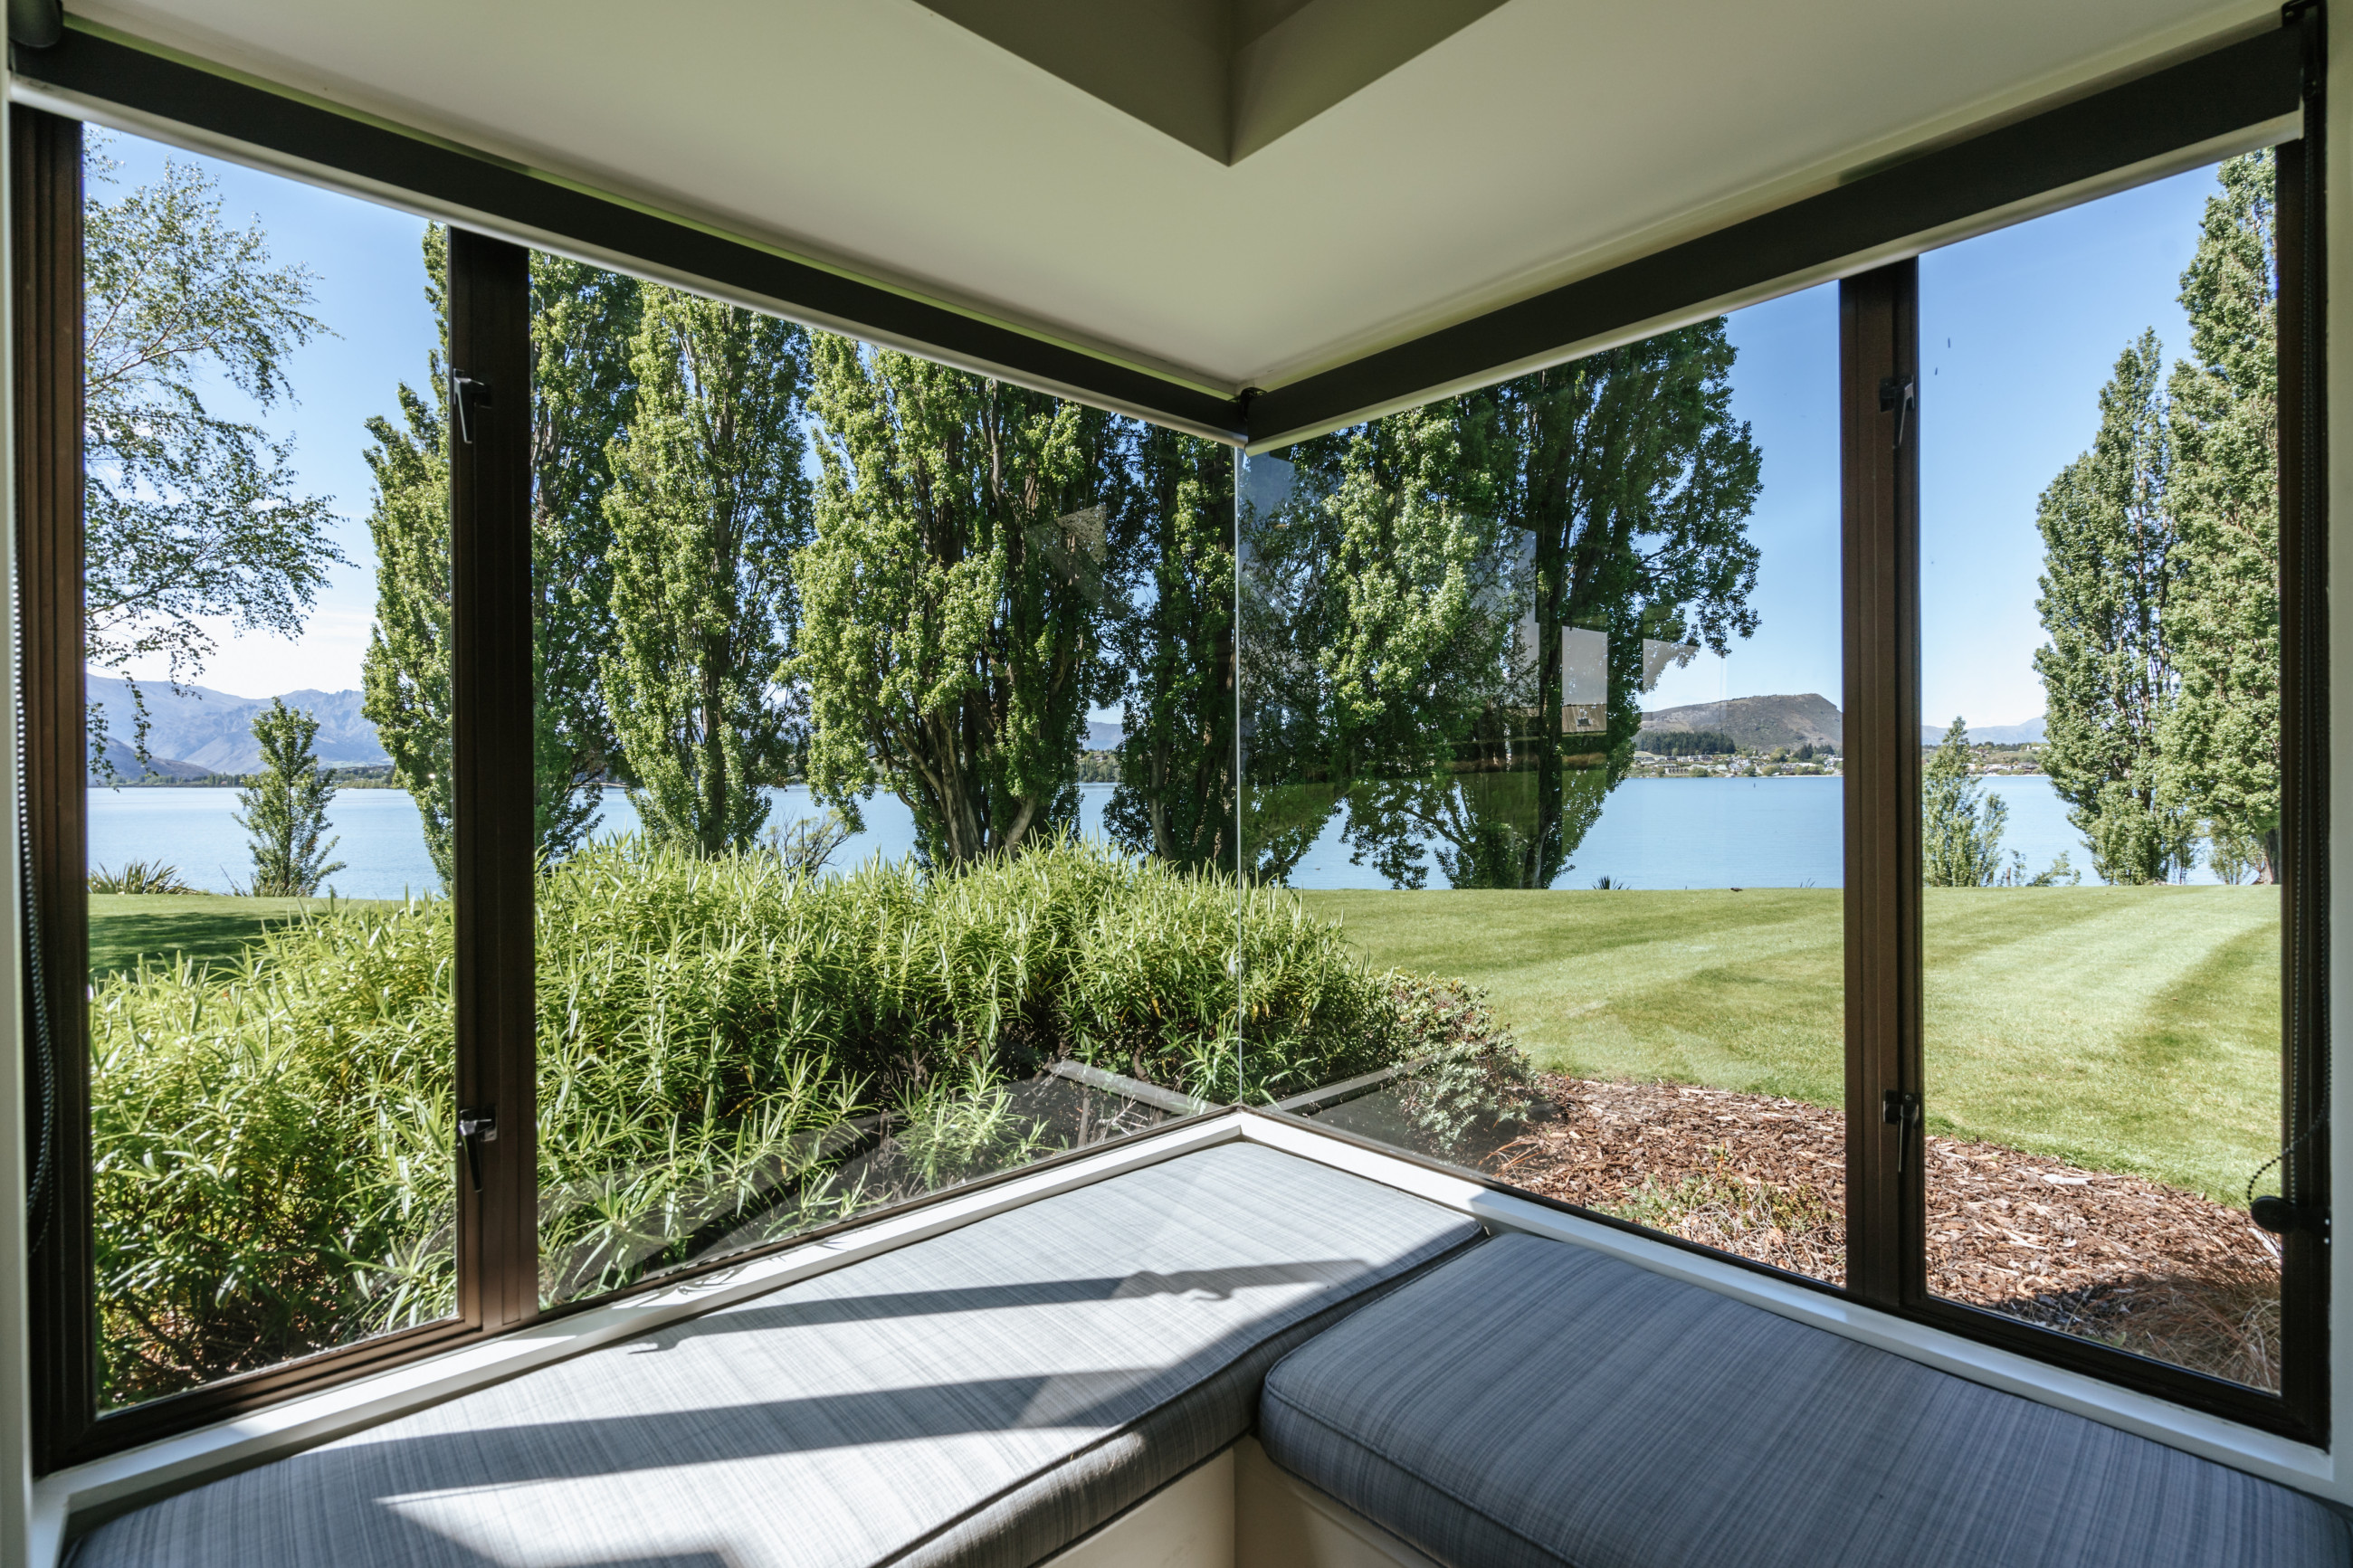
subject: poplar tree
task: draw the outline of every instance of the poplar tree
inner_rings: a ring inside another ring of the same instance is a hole
[[[2092,448],[2067,466],[2040,497],[2037,520],[2046,552],[2037,607],[2049,641],[2033,658],[2048,698],[2042,765],[2090,847],[2094,871],[2108,883],[2161,883],[2191,862],[2196,825],[2186,808],[2160,799],[2160,727],[2178,685],[2172,616],[2179,607],[2175,523],[2168,502],[2172,458],[2158,342],[2152,329],[2125,349],[2099,398],[2101,423]]]
[[[259,777],[239,794],[235,821],[248,833],[255,873],[248,891],[257,897],[311,897],[324,879],[345,866],[327,859],[339,839],[322,839],[328,826],[326,812],[337,791],[312,750],[319,721],[306,711],[287,709],[281,699],[272,698],[269,708],[255,717],[251,731],[260,748],[263,769]]]
[[[1242,702],[1247,717],[1244,867],[1261,879],[1286,877],[1333,813],[1345,807],[1351,853],[1400,885],[1418,886],[1428,875],[1409,821],[1430,780],[1451,761],[1456,742],[1491,700],[1501,669],[1511,618],[1497,592],[1500,566],[1476,464],[1467,461],[1461,403],[1448,399],[1292,447],[1285,495],[1250,507],[1242,521]]]
[[[2277,879],[2279,816],[2280,641],[2274,157],[2266,151],[2228,161],[2220,169],[2221,191],[2207,202],[2197,251],[2182,279],[2181,300],[2191,323],[2191,359],[2176,363],[2169,382],[2174,475],[2169,497],[2179,535],[2173,552],[2177,580],[2169,637],[2179,688],[2160,722],[2159,797],[2168,807],[2204,822],[2217,871],[2237,880],[2237,864],[2253,858],[2258,881]]]
[[[1761,451],[1730,409],[1736,351],[1719,318],[1507,382],[1478,396],[1487,431],[1480,451],[1504,538],[1525,546],[1529,576],[1518,586],[1535,637],[1514,678],[1534,712],[1532,812],[1475,813],[1461,848],[1456,886],[1548,887],[1565,870],[1608,792],[1626,773],[1641,721],[1640,696],[1653,671],[1645,645],[1706,646],[1721,656],[1759,624],[1751,604],[1760,553],[1746,527],[1761,490]],[[1562,630],[1572,626],[1606,634],[1607,696],[1598,787],[1568,788],[1567,755],[1595,750],[1594,737],[1563,735]]]
[[[532,408],[535,836],[543,858],[558,860],[581,844],[597,817],[604,783],[612,773],[617,748],[602,687],[604,661],[614,646],[611,531],[603,501],[613,482],[613,450],[628,428],[636,401],[632,351],[640,323],[643,286],[628,277],[558,257],[533,254]]]
[[[1146,426],[1135,433],[1131,498],[1120,543],[1145,580],[1113,630],[1113,647],[1123,674],[1127,731],[1120,751],[1121,779],[1105,811],[1106,826],[1122,847],[1188,868],[1234,866],[1234,452],[1224,445]]]
[[[1078,745],[1088,708],[1116,700],[1122,681],[1104,652],[1118,611],[1106,525],[1124,459],[1124,425],[1107,414],[903,355],[819,333],[812,340],[812,405],[824,423],[817,536],[794,562],[802,610],[800,644],[785,677],[807,693],[811,722],[807,773],[814,795],[860,827],[860,801],[886,786],[908,805],[916,821],[919,855],[933,868],[960,868],[991,853],[1013,852],[1076,821]]]
[[[713,856],[752,845],[770,813],[764,787],[781,781],[792,763],[794,727],[786,695],[774,686],[796,630],[789,559],[810,537],[811,500],[800,422],[807,335],[789,322],[650,284],[645,288],[631,363],[637,399],[625,436],[609,447],[613,479],[601,501],[610,533],[613,649],[602,665],[605,709],[620,747],[633,801],[649,837]]]
[[[419,815],[428,857],[445,887],[453,879],[452,627],[449,570],[448,466],[439,357],[436,352],[425,396],[404,384],[397,388],[400,421],[373,416],[366,425],[375,442],[364,452],[376,489],[368,524],[375,555],[376,612],[363,661],[363,710],[391,762],[392,782],[408,794]],[[447,247],[435,242],[438,230],[427,232],[428,294],[440,306],[442,270],[432,263]]]
[[[1436,840],[1438,867],[1456,887],[1544,888],[1557,880],[1630,762],[1642,691],[1657,646],[1726,647],[1758,624],[1750,603],[1759,554],[1746,528],[1761,487],[1761,453],[1730,408],[1734,349],[1720,321],[1673,331],[1304,446],[1294,454],[1314,504],[1293,507],[1256,535],[1264,603],[1283,605],[1288,653],[1250,659],[1263,684],[1298,687],[1312,669],[1318,688],[1265,705],[1286,715],[1252,740],[1267,763],[1314,769],[1347,787],[1347,838],[1356,857],[1401,887],[1424,882],[1423,842]],[[1563,629],[1598,630],[1606,637],[1607,719],[1599,733],[1564,734]],[[1271,727],[1282,739],[1281,757],[1258,740]],[[1253,764],[1252,779],[1274,786],[1266,766]]]
[[[632,279],[534,252],[532,397],[535,841],[541,856],[556,860],[578,846],[594,820],[615,750],[599,682],[610,647],[610,543],[601,502],[611,479],[607,449],[627,422],[632,390],[628,364],[640,286]],[[370,526],[376,559],[377,613],[363,669],[364,710],[393,763],[394,779],[417,804],[429,856],[445,884],[452,875],[452,773],[448,425],[443,357],[438,348],[429,357],[424,392],[398,386],[398,418],[371,417],[368,460],[375,483]],[[447,231],[435,225],[422,238],[427,296],[437,321],[446,327]]]

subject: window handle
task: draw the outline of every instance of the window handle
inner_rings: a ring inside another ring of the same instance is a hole
[[[1904,443],[1910,414],[1916,405],[1916,380],[1912,377],[1899,377],[1891,375],[1883,379],[1880,387],[1880,407],[1882,412],[1895,412],[1898,417],[1894,445],[1900,448]]]
[[[494,1106],[470,1110],[461,1108],[458,1113],[457,1131],[466,1151],[472,1189],[478,1194],[481,1190],[480,1145],[497,1140]]]
[[[1919,1092],[1889,1089],[1883,1095],[1884,1120],[1889,1124],[1897,1126],[1899,1130],[1898,1156],[1896,1173],[1900,1175],[1905,1172],[1907,1149],[1913,1130],[1920,1124],[1922,1117],[1922,1101]]]
[[[474,441],[472,416],[474,410],[492,406],[491,387],[488,382],[452,369],[449,374],[449,399],[454,415],[459,440],[470,445]]]

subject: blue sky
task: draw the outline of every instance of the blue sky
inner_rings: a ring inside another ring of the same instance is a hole
[[[2036,498],[2060,469],[2088,447],[2097,426],[2096,395],[2127,341],[2154,326],[2169,361],[2188,353],[2188,325],[2176,296],[2215,176],[2209,168],[2186,174],[1931,252],[1921,259],[1923,719],[1940,725],[1957,714],[1977,724],[2019,723],[2043,712],[2043,696],[2030,660],[2042,639],[2034,607],[2042,552],[2035,526]],[[1733,402],[1764,452],[1764,493],[1749,526],[1763,552],[1756,599],[1761,628],[1725,660],[1707,655],[1662,679],[1648,708],[1748,695],[1815,692],[1840,700],[1835,285],[1735,312],[1726,322],[1737,350]]]
[[[198,683],[240,696],[262,697],[306,688],[332,690],[357,688],[374,603],[372,552],[365,526],[373,484],[364,457],[368,416],[395,414],[399,382],[422,388],[438,331],[423,294],[422,220],[371,203],[119,134],[104,134],[100,146],[119,165],[113,188],[93,185],[92,196],[109,199],[160,176],[164,158],[198,164],[216,180],[224,221],[240,227],[259,216],[279,263],[301,263],[316,274],[313,310],[337,335],[315,340],[296,353],[288,368],[298,405],[280,404],[259,421],[275,433],[295,436],[295,466],[308,493],[330,496],[342,521],[337,541],[354,565],[337,570],[300,643],[217,630],[219,649]],[[232,388],[207,392],[216,413],[250,417]],[[161,676],[161,660],[133,669],[142,676]]]
[[[1923,714],[1939,723],[1957,712],[1982,725],[2021,721],[2043,710],[2030,658],[2042,637],[2032,607],[2041,552],[2033,521],[2036,495],[2092,439],[2096,394],[2123,346],[2145,327],[2156,326],[2169,358],[2187,352],[2187,326],[2175,297],[2213,174],[2197,171],[1931,253],[1922,260]],[[421,384],[436,329],[422,295],[418,218],[216,160],[194,159],[216,177],[229,222],[260,218],[280,260],[301,262],[318,275],[315,310],[338,334],[306,346],[289,367],[300,405],[275,410],[265,423],[295,437],[297,467],[308,489],[333,498],[352,567],[339,569],[301,640],[226,637],[202,683],[243,696],[356,687],[372,606],[364,418],[393,412],[397,383]],[[1727,325],[1737,350],[1733,402],[1764,452],[1764,492],[1749,526],[1763,552],[1756,600],[1761,628],[1725,660],[1709,654],[1663,677],[1647,707],[1772,692],[1840,694],[1835,286],[1826,286],[1734,313]],[[116,192],[155,178],[165,157],[192,158],[132,137],[111,135],[105,150],[121,163]]]

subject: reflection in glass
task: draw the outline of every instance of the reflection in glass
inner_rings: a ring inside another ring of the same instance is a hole
[[[1922,259],[1923,400],[1925,1037],[1929,1288],[1942,1296],[2262,1388],[2278,1385],[2279,1252],[2248,1216],[2249,1194],[2274,1190],[2281,1125],[2281,912],[2277,882],[2280,679],[2271,154],[2248,155],[1931,254]]]
[[[1329,933],[1351,970],[1325,981],[1323,1005],[1354,985],[1361,1048],[1286,1062],[1287,1040],[1261,1047],[1250,1022],[1292,976],[1245,971],[1248,1086],[1323,1120],[1692,1238],[1835,1279],[1843,1269],[1841,880],[1839,666],[1834,306],[1820,289],[1250,459],[1240,493],[1243,856],[1257,901]]]
[[[596,1294],[1199,1110],[1234,1083],[1230,455],[1219,447],[668,289],[542,256],[533,259],[541,860],[537,901],[542,1298],[550,1304]]]
[[[384,691],[364,632],[378,583],[396,577],[414,591],[416,636],[446,639],[448,547],[438,382],[439,298],[382,260],[440,253],[419,222],[280,179],[90,131],[87,205],[89,805],[93,1227],[101,1407],[119,1407],[447,1316],[455,1309],[450,912],[406,780],[387,751],[399,706],[430,705],[436,693]]]

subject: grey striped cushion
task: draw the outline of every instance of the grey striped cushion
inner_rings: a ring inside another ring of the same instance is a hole
[[[1478,1236],[1473,1221],[1393,1190],[1254,1145],[1229,1142],[1055,1196],[661,1331],[588,1354],[164,1501],[100,1527],[82,1542],[75,1568],[421,1564],[512,1568],[660,1563],[671,1568],[962,1563],[1018,1568],[1040,1560],[1236,1439],[1249,1426],[1265,1368],[1377,1288]]]
[[[2346,1524],[2303,1495],[2055,1409],[1978,1385],[1579,1247],[1513,1235],[1490,1241],[1368,1307],[1282,1361],[1268,1378],[1260,1436],[1276,1461],[1445,1562],[1458,1565],[1718,1568],[1897,1564],[1916,1568],[2288,1568],[2353,1562]]]

